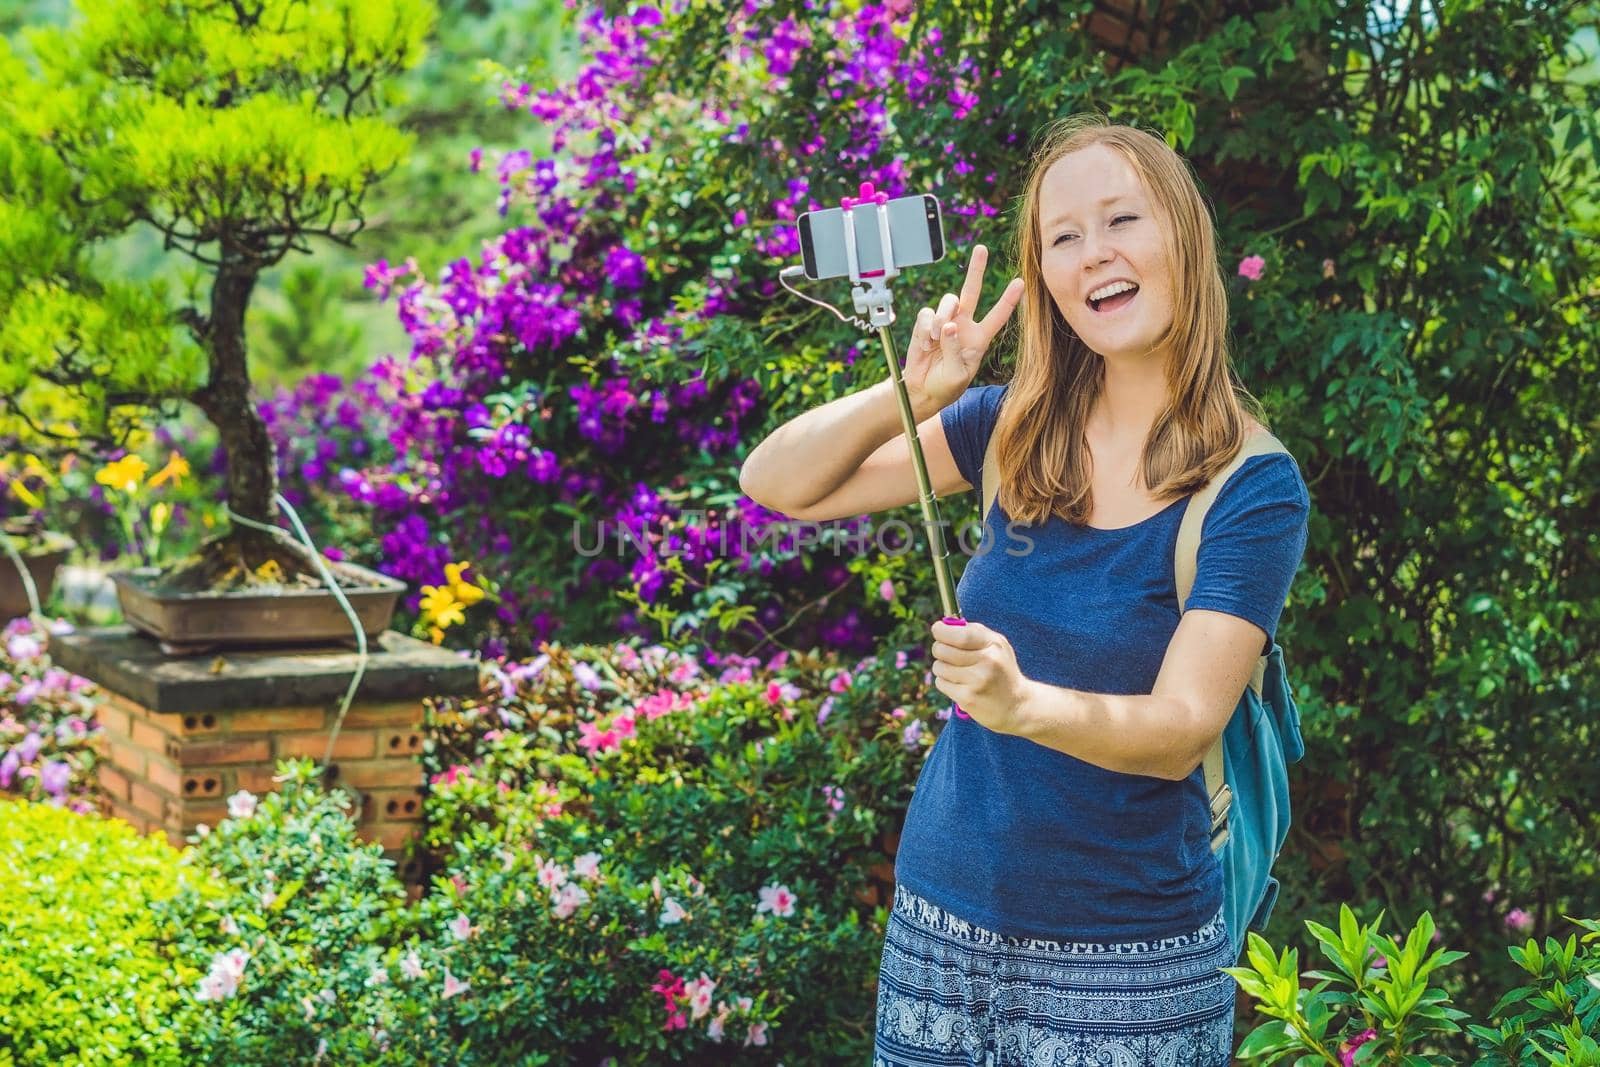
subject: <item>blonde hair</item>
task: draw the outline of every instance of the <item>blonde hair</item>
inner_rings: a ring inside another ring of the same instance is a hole
[[[1119,152],[1128,160],[1155,206],[1165,233],[1174,300],[1173,321],[1156,346],[1171,345],[1166,369],[1169,403],[1152,425],[1141,456],[1143,482],[1157,499],[1172,501],[1199,489],[1234,457],[1248,434],[1247,416],[1267,426],[1260,403],[1240,384],[1229,357],[1227,292],[1218,259],[1212,218],[1188,165],[1162,138],[1129,126],[1112,124],[1097,113],[1083,113],[1056,120],[1039,133],[1013,233],[1013,257],[1025,286],[1017,327],[1020,333],[1015,370],[995,428],[1000,503],[1012,520],[1040,525],[1053,513],[1074,524],[1086,525],[1093,509],[1085,431],[1089,416],[1104,384],[1104,360],[1075,335],[1044,283],[1041,267],[1040,188],[1047,169],[1067,154],[1098,143]]]

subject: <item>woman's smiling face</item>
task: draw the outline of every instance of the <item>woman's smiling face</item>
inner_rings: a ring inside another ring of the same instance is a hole
[[[1072,152],[1053,163],[1042,178],[1039,194],[1041,270],[1043,282],[1074,333],[1094,352],[1106,358],[1138,358],[1151,352],[1172,322],[1174,303],[1162,222],[1142,182],[1124,155],[1106,146],[1097,144]],[[1100,311],[1090,304],[1089,296],[1119,280],[1138,286],[1130,301],[1128,294],[1099,301]]]

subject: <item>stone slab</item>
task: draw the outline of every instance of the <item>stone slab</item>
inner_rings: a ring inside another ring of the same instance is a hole
[[[155,712],[177,713],[318,704],[342,699],[359,659],[355,650],[340,647],[225,649],[190,657],[173,657],[162,652],[156,640],[125,625],[82,629],[49,637],[48,651],[56,665]],[[353,701],[359,703],[477,695],[478,661],[395,631],[385,631],[369,645],[366,669]]]

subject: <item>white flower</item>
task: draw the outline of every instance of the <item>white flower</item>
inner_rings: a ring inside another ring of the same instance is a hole
[[[241,789],[228,798],[228,813],[231,818],[249,818],[254,814],[258,801],[255,795],[246,790]]]
[[[389,975],[386,967],[382,966],[375,966],[370,973],[364,984],[369,988],[389,984]]]
[[[748,1035],[745,1041],[745,1046],[756,1045],[765,1045],[769,1043],[765,1032],[768,1024],[764,1021],[751,1024]]]
[[[760,902],[756,909],[758,913],[769,912],[778,917],[786,917],[793,914],[795,905],[795,897],[784,884],[772,884],[759,889]]]
[[[590,898],[588,893],[581,887],[574,883],[569,882],[561,887],[555,898],[554,914],[560,918],[566,918],[573,914],[579,906],[588,902]]]
[[[196,995],[199,1000],[222,1000],[233,996],[237,990],[249,957],[242,949],[235,949],[225,953],[214,954],[209,975],[201,981],[199,990]]]
[[[687,981],[684,988],[692,1010],[692,1019],[697,1021],[709,1013],[713,994],[718,983],[702,972],[699,978]]]
[[[456,938],[465,941],[471,936],[472,926],[469,917],[464,914],[460,914],[449,923],[450,929]]]
[[[598,852],[589,852],[575,858],[573,862],[573,875],[596,881],[600,880],[599,865],[601,857]]]
[[[240,932],[237,924],[231,915],[225,915],[221,921],[220,926],[221,932],[231,936],[237,936]]]
[[[261,891],[260,898],[261,905],[264,909],[270,907],[277,898],[276,892],[270,889]]]
[[[402,959],[400,965],[402,973],[405,977],[413,979],[421,978],[425,973],[417,952],[413,949]]]
[[[675,924],[689,917],[689,913],[683,909],[675,899],[669,896],[665,898],[660,918],[661,924],[666,925]]]

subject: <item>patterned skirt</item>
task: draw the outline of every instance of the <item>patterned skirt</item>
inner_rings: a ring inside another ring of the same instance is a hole
[[[1007,937],[961,920],[897,885],[880,964],[873,1067],[1081,1067],[1222,1067],[1230,1062],[1236,982],[1217,968],[1234,964],[1221,912],[1194,933],[1155,941],[1106,944],[1058,942]]]

